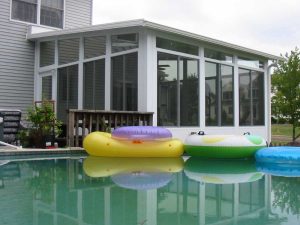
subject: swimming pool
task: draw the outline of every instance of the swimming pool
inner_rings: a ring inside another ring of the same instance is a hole
[[[184,225],[227,224],[257,224],[300,224],[300,204],[299,200],[300,192],[300,178],[294,177],[283,177],[267,175],[257,171],[254,161],[244,161],[236,163],[198,161],[198,159],[159,161],[151,163],[151,159],[145,161],[135,160],[135,164],[129,160],[109,161],[105,159],[100,162],[79,155],[71,157],[35,159],[11,159],[0,160],[0,225],[8,225],[32,224],[37,225],[73,225],[77,224],[92,225]],[[157,170],[159,164],[161,169]]]

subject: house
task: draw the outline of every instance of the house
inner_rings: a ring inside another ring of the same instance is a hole
[[[11,41],[17,38],[2,40],[1,47],[12,46],[16,52],[9,57],[1,60],[10,64],[9,68],[0,73],[0,78],[7,83],[0,83],[0,107],[26,107],[32,100],[55,99],[58,119],[67,120],[66,109],[88,109],[154,112],[153,125],[168,127],[175,137],[183,139],[191,132],[203,130],[207,133],[226,134],[242,134],[246,132],[261,135],[269,141],[271,137],[270,104],[270,86],[269,61],[282,59],[277,56],[188,32],[141,19],[96,25],[90,25],[92,16],[91,11],[92,1],[59,0],[52,5],[54,1],[28,0],[5,0],[5,11],[14,10],[10,5],[18,3],[28,5],[35,3],[38,18],[28,23],[22,23],[13,18],[7,19],[9,12],[5,12],[7,27],[18,27],[11,31],[12,36],[18,34],[18,44]],[[43,4],[50,4],[52,12],[41,18],[45,14]],[[75,4],[82,4],[82,7],[74,7]],[[29,19],[27,14],[21,17]],[[26,27],[29,27],[25,38]],[[57,28],[51,30],[49,26]]]

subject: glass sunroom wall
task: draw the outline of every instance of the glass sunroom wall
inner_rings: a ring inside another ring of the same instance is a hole
[[[180,126],[197,126],[199,123],[199,84],[198,79],[199,81],[198,68],[198,60],[184,57],[179,57],[179,71],[180,93]]]
[[[206,114],[205,123],[206,126],[234,126],[234,87],[233,82],[234,78],[233,59],[233,55],[218,51],[210,49],[204,49],[205,63],[205,116]]]
[[[245,57],[241,62],[240,57],[238,61],[239,65],[239,126],[265,126],[265,77],[263,69],[264,64],[261,60],[251,59],[248,62]],[[244,66],[247,61],[247,67]]]
[[[160,126],[199,126],[199,74],[198,69],[199,65],[198,54],[199,51],[197,46],[192,45],[172,40],[156,37],[157,57],[157,124]]]
[[[138,33],[130,33],[128,34],[116,34],[111,36],[111,110],[132,111],[138,111],[138,59],[139,37]]]
[[[157,98],[158,104],[158,125],[163,126],[177,126],[178,122],[177,109],[177,103],[178,90],[177,85],[178,63],[178,57],[174,55],[163,53],[158,53],[158,75],[157,82],[158,100]]]
[[[89,109],[104,110],[105,106],[105,65],[106,43],[106,36],[96,35],[98,36],[93,36],[83,37],[83,50],[84,54],[83,65],[83,109]]]

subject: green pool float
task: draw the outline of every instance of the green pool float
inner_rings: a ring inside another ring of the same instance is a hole
[[[184,148],[186,153],[191,156],[194,156],[210,158],[246,158],[253,157],[256,151],[262,148],[267,146],[266,140],[259,136],[247,134],[243,135],[205,135],[202,131],[197,134],[192,134],[187,137],[185,141]]]

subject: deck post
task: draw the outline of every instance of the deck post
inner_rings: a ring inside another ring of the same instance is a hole
[[[74,147],[74,125],[75,119],[74,112],[72,110],[68,110],[68,115],[67,132],[67,145],[70,147]]]

